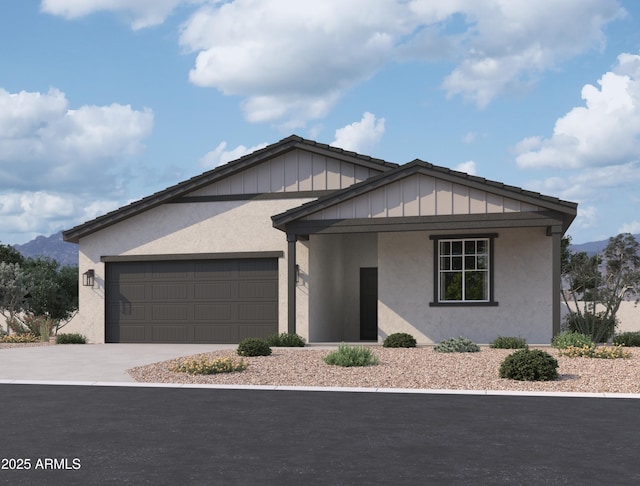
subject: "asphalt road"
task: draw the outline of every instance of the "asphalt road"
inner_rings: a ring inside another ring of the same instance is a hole
[[[561,485],[640,484],[640,400],[626,399],[286,391],[30,385],[0,385],[1,424],[0,429],[0,485],[101,485],[105,484],[160,485],[392,485],[413,484],[473,485],[528,484]]]

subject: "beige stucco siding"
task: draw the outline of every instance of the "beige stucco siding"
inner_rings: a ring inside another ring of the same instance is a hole
[[[341,218],[375,218],[413,216],[436,216],[538,211],[540,207],[506,197],[500,196],[484,191],[421,174],[414,174],[410,176],[317,212],[306,217],[307,220],[321,220]]]
[[[309,339],[313,342],[359,341],[360,337],[360,302],[359,298],[360,286],[360,268],[377,267],[378,262],[377,245],[377,233],[369,234],[311,235],[308,245],[310,252],[310,264],[308,278],[308,293],[309,299],[308,312],[308,325]],[[298,329],[305,329],[307,318],[299,314]]]
[[[81,273],[90,268],[95,270],[96,275],[94,288],[80,286],[80,311],[78,317],[82,331],[91,342],[104,342],[104,305],[105,299],[104,276],[105,265],[100,260],[104,256],[147,255],[244,252],[283,251],[285,256],[279,260],[279,328],[283,333],[287,327],[287,315],[286,298],[287,292],[286,235],[271,226],[270,216],[307,202],[311,199],[288,199],[284,200],[249,201],[232,201],[201,203],[166,204],[126,220],[80,239],[79,269]]]
[[[329,157],[298,150],[294,150],[278,157],[262,162],[257,166],[244,170],[188,195],[193,196],[216,196],[236,194],[249,194],[327,190],[343,189],[355,183],[363,181],[380,172],[368,168]]]
[[[434,244],[428,232],[381,233],[378,240],[379,316],[379,331],[381,339],[394,332],[407,332],[415,336],[419,343],[435,343],[451,337],[463,336],[480,343],[489,343],[499,335],[524,337],[530,343],[549,343],[552,336],[552,270],[551,265],[552,239],[546,236],[545,228],[499,230],[494,249],[494,292],[498,306],[446,307],[429,306],[434,297],[434,263],[433,258]]]

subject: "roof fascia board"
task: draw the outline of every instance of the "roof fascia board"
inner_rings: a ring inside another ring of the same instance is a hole
[[[280,228],[288,234],[306,234],[356,233],[375,232],[464,230],[463,231],[480,229],[497,228],[540,227],[559,226],[563,221],[555,212],[515,212],[513,213],[499,213],[464,215],[373,218],[293,221]]]

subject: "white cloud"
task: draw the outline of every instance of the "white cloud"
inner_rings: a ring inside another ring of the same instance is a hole
[[[477,173],[477,167],[475,162],[470,160],[466,162],[458,164],[455,168],[455,170],[463,172],[472,175],[476,175]]]
[[[10,93],[0,88],[0,215],[5,233],[23,234],[27,238],[40,234],[48,234],[95,217],[102,210],[114,209],[122,197],[131,172],[138,169],[129,165],[130,160],[144,149],[143,140],[150,135],[153,124],[153,113],[149,110],[136,111],[128,105],[115,104],[104,106],[83,105],[73,110],[63,92],[53,88],[46,93],[28,92]],[[102,199],[87,206],[87,200],[96,201],[96,194],[102,195]]]
[[[330,145],[354,152],[367,153],[379,142],[385,131],[385,118],[377,119],[375,115],[366,111],[359,122],[355,122],[348,125],[335,131],[335,139]]]
[[[556,121],[552,138],[530,137],[522,140],[515,148],[517,154],[516,163],[522,168],[548,167],[557,168],[573,168],[609,166],[636,160],[640,151],[640,59],[639,55],[621,54],[618,58],[618,64],[612,72],[606,72],[598,82],[600,89],[592,85],[586,85],[582,90],[582,97],[585,101],[585,106],[576,107]]]
[[[459,94],[474,101],[480,107],[484,107],[498,95],[523,82],[527,82],[561,62],[594,47],[603,46],[605,38],[602,29],[605,24],[624,15],[624,11],[616,0],[567,0],[560,2],[553,0],[522,1],[504,0],[482,1],[460,0],[457,11],[465,17],[468,29],[461,41],[461,46],[466,49],[459,64],[445,79],[443,85],[449,95]]]
[[[0,242],[6,244],[21,243],[40,235],[48,235],[64,229],[68,229],[71,225],[87,221],[116,208],[121,204],[114,200],[95,200],[87,206],[88,195],[83,193],[77,194],[52,191],[27,191],[21,192],[7,191],[0,193],[0,214],[4,233],[14,235],[15,241],[6,241]]]
[[[618,231],[618,233],[626,233],[639,234],[640,232],[640,221],[635,220],[628,223],[623,224]]]
[[[477,133],[475,132],[469,132],[462,138],[463,143],[468,144],[472,143],[476,140],[477,136]]]
[[[198,54],[188,77],[195,85],[215,88],[224,94],[240,96],[246,119],[252,122],[280,122],[290,128],[304,125],[308,121],[324,117],[346,91],[373,76],[380,69],[392,62],[445,60],[456,65],[442,83],[449,96],[462,95],[483,108],[497,96],[519,84],[526,83],[565,60],[604,44],[603,26],[625,14],[617,0],[482,0],[431,1],[427,0],[324,0],[320,3],[294,0],[43,0],[41,8],[46,12],[72,19],[100,11],[110,11],[131,18],[133,29],[158,24],[180,6],[191,14],[181,27],[180,42],[185,51]]]
[[[132,29],[136,30],[160,24],[179,6],[185,4],[198,4],[204,1],[192,0],[41,0],[41,11],[69,19],[74,19],[86,16],[101,11],[108,11],[124,15],[131,23]]]
[[[150,110],[136,111],[128,105],[91,106],[87,105],[71,110],[63,92],[53,88],[46,93],[28,92],[10,93],[0,88],[0,189],[27,187],[38,190],[60,184],[68,189],[81,183],[84,188],[91,187],[104,189],[113,179],[113,169],[119,164],[123,164],[129,156],[140,153],[143,149],[142,140],[151,134],[153,123],[153,114]]]
[[[213,150],[204,155],[200,160],[201,167],[208,168],[214,168],[239,158],[243,156],[254,152],[267,146],[266,142],[249,148],[242,145],[240,145],[230,150],[226,150],[227,142],[223,141]]]

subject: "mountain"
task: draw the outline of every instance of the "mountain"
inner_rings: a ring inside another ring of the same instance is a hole
[[[584,243],[580,244],[574,244],[570,245],[570,249],[576,252],[586,252],[590,256],[603,252],[609,242],[609,239]],[[635,239],[640,242],[640,234],[633,234]]]
[[[50,236],[38,236],[33,240],[21,245],[14,245],[14,248],[20,252],[24,257],[37,257],[39,256],[51,258],[59,262],[61,266],[78,266],[78,255],[79,245],[63,241],[62,232],[59,232]]]
[[[62,238],[62,231],[50,236],[39,236],[32,240],[24,244],[14,246],[20,253],[26,257],[46,256],[56,260],[63,266],[67,265],[78,266],[78,253],[79,245],[72,243],[64,242]],[[584,251],[591,255],[604,250],[607,245],[609,240],[603,240],[570,245],[570,249],[577,252]],[[640,241],[640,234],[634,234],[635,239]]]

